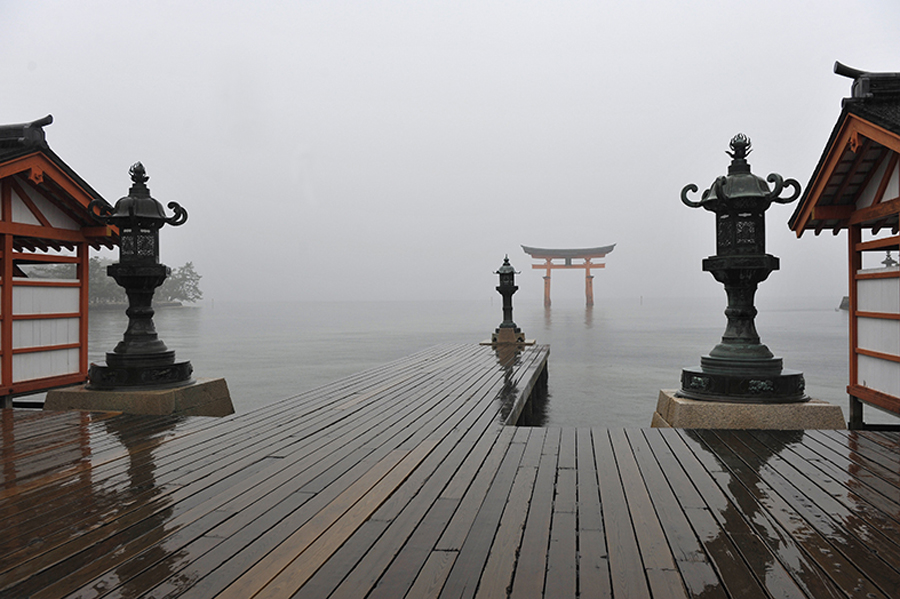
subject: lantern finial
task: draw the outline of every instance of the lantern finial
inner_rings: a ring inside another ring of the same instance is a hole
[[[133,183],[129,191],[131,196],[140,197],[150,197],[150,193],[146,183],[150,178],[146,174],[145,168],[139,160],[128,169]]]

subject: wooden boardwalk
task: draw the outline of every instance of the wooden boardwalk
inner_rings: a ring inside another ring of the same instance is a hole
[[[0,597],[310,597],[386,598],[469,597],[900,597],[900,435],[884,432],[749,432],[516,427],[504,424],[516,403],[535,383],[547,359],[547,347],[530,347],[513,362],[498,359],[489,347],[467,345],[436,348],[252,412],[223,419],[156,417],[2,410],[0,513]]]

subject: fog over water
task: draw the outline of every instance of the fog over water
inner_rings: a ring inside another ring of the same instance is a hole
[[[162,260],[172,266],[194,261],[208,302],[236,300],[480,300],[494,294],[495,271],[506,253],[520,271],[520,296],[540,298],[542,281],[519,246],[578,247],[618,244],[594,282],[596,297],[717,296],[722,287],[699,268],[702,258],[715,252],[712,215],[682,206],[678,192],[690,182],[704,189],[727,168],[727,141],[739,131],[751,136],[753,172],[797,178],[805,187],[835,122],[851,82],[831,73],[834,60],[872,71],[900,70],[899,6],[895,1],[627,2],[197,2],[0,1],[0,124],[30,121],[52,113],[56,121],[46,129],[50,146],[110,202],[127,193],[129,164],[144,161],[154,198],[181,203],[191,214],[186,226],[162,231]],[[785,227],[794,206],[775,206],[768,212],[769,252],[782,257],[782,269],[762,285],[773,296],[845,295],[845,235],[796,238]],[[554,276],[554,296],[579,298],[584,284],[577,272]]]

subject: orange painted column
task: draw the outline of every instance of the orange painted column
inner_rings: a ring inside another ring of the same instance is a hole
[[[552,260],[547,257],[545,267],[546,265],[546,275],[543,277],[544,281],[544,307],[551,307],[551,298],[550,294],[551,282],[551,270]]]
[[[12,348],[13,276],[13,234],[0,235],[0,248],[2,248],[2,268],[0,268],[0,316],[0,383],[6,393],[12,385]],[[2,217],[5,222],[12,222],[11,211],[11,190],[8,181],[3,181],[0,191],[0,205],[2,205]],[[11,398],[7,396],[2,398],[2,407],[11,407]]]
[[[88,370],[89,312],[89,245],[83,242],[77,245],[77,255],[79,259],[76,269],[77,277],[80,282],[79,299],[79,343],[80,347],[79,354],[79,374],[86,377]]]

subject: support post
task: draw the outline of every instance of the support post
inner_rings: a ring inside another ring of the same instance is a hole
[[[543,277],[544,281],[544,307],[550,307],[551,305],[550,291],[551,283],[551,279],[548,269],[548,274]]]
[[[848,428],[852,430],[859,430],[864,428],[863,413],[863,404],[859,399],[851,395],[849,398],[849,415]]]
[[[592,282],[594,277],[591,274],[591,265],[590,258],[585,258],[585,284],[586,306],[590,307],[594,305],[593,289]]]

